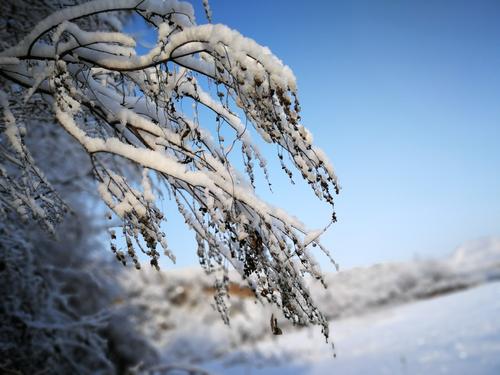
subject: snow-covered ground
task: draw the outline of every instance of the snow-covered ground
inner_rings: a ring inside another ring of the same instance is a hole
[[[462,374],[500,374],[500,261],[500,239],[489,238],[470,242],[459,248],[448,258],[376,265],[327,275],[328,290],[311,283],[310,288],[315,300],[331,321],[331,335],[335,344],[336,359],[330,346],[325,343],[318,327],[298,329],[292,326],[270,306],[257,303],[248,289],[236,279],[232,287],[230,306],[231,326],[227,327],[209,303],[213,297],[212,280],[198,270],[183,270],[165,273],[145,272],[125,274],[123,285],[126,294],[123,299],[133,309],[130,315],[145,338],[158,352],[165,363],[184,363],[210,369],[215,374],[429,374],[441,373]],[[275,314],[284,333],[281,337],[270,334],[269,321],[271,314]]]
[[[428,374],[500,374],[500,281],[447,295],[380,310],[360,316],[333,321],[332,326],[337,355],[334,359],[330,348],[323,344],[321,335],[314,329],[301,330],[259,343],[251,350],[241,352],[233,355],[235,361],[239,358],[243,361],[228,367],[219,362],[213,363],[208,367],[215,373],[233,374]],[[274,364],[269,360],[273,356],[278,361]],[[265,354],[256,356],[256,352]]]

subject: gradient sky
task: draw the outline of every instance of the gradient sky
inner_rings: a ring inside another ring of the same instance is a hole
[[[312,131],[317,144],[325,150],[335,166],[343,189],[336,203],[338,221],[322,238],[342,268],[388,261],[446,255],[463,242],[483,236],[500,236],[500,1],[310,1],[272,0],[236,1],[210,0],[214,23],[223,23],[267,46],[292,69],[297,77],[304,124]],[[328,223],[330,212],[327,206],[316,200],[305,183],[291,187],[275,163],[271,170],[274,193],[258,190],[264,198],[288,209],[312,228],[318,228]],[[167,226],[172,247],[179,259],[178,266],[185,266],[196,262],[194,242],[181,228],[172,203],[162,203],[172,219]],[[200,1],[194,0],[198,22],[206,23]],[[129,26],[129,30],[139,31],[140,25],[136,21]]]

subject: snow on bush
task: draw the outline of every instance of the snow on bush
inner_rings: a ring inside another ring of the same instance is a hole
[[[120,290],[115,277],[119,270],[98,254],[104,250],[99,237],[103,220],[96,219],[95,212],[102,212],[90,201],[81,196],[94,187],[91,177],[92,166],[88,157],[62,128],[54,126],[54,120],[49,101],[33,91],[25,103],[26,90],[4,79],[0,79],[2,113],[0,123],[0,299],[0,373],[101,374],[121,373],[141,362],[146,366],[157,362],[157,354],[135,331],[128,319],[127,309],[113,303]],[[0,19],[0,48],[16,43],[38,20],[74,1],[54,0],[7,0],[2,3],[2,13]],[[77,22],[83,27],[110,27],[102,18],[92,17]],[[67,220],[56,226],[65,213]],[[131,351],[128,345],[132,345],[136,348]]]

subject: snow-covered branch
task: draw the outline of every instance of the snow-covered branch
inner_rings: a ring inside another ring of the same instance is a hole
[[[155,206],[154,181],[164,182],[189,227],[196,233],[200,261],[207,272],[223,269],[216,299],[224,316],[223,297],[227,282],[225,267],[228,262],[246,279],[258,297],[278,305],[288,319],[297,324],[320,324],[328,336],[327,321],[312,300],[303,280],[305,272],[322,281],[322,274],[307,247],[317,246],[330,256],[317,239],[321,231],[311,232],[297,219],[259,198],[255,191],[254,160],[269,179],[265,158],[252,138],[252,133],[277,147],[282,169],[292,178],[292,169],[285,164],[285,154],[308,183],[316,196],[333,206],[333,197],[339,190],[334,170],[323,151],[313,145],[312,135],[301,123],[296,81],[292,71],[266,48],[223,25],[196,25],[193,10],[189,4],[175,0],[96,0],[59,10],[42,21],[21,41],[0,53],[0,74],[9,84],[1,96],[3,136],[9,138],[11,153],[30,161],[23,142],[21,126],[9,102],[16,90],[22,92],[24,104],[41,97],[51,109],[57,122],[83,147],[90,157],[100,197],[122,221],[126,251],[122,251],[114,241],[116,233],[112,232],[112,250],[124,264],[130,259],[140,268],[136,252],[138,248],[150,257],[152,265],[158,268],[159,247],[175,262],[161,227],[164,214]],[[112,14],[119,11],[135,12],[156,29],[158,34],[156,45],[143,55],[137,56],[133,38],[119,31],[84,31],[76,21],[90,16]],[[31,208],[32,216],[49,217],[47,224],[57,221],[53,211],[63,207],[55,197],[43,194],[43,205],[32,199],[23,203]],[[143,169],[141,184],[131,181],[114,166],[115,158],[130,162]],[[239,150],[244,158],[244,171],[238,171],[230,156]],[[0,182],[1,189],[18,189],[3,176]],[[208,3],[204,2],[207,18],[212,17]],[[233,133],[232,139],[224,139],[225,129]],[[201,108],[216,118],[200,115]]]

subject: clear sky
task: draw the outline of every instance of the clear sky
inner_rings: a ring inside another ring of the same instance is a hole
[[[315,1],[271,0],[236,1],[210,0],[214,23],[223,23],[267,46],[292,69],[297,77],[304,124],[312,131],[317,144],[325,150],[336,168],[343,189],[337,200],[336,209],[339,220],[323,237],[323,241],[343,268],[395,260],[446,255],[463,242],[483,236],[500,236],[500,1]],[[271,170],[274,194],[258,191],[268,200],[291,211],[313,229],[327,224],[330,213],[327,206],[317,201],[304,183],[291,188],[278,167]],[[170,241],[182,267],[196,261],[194,242],[172,219],[168,226]],[[206,22],[199,0],[194,0],[199,24]],[[166,201],[165,208],[170,211],[175,207]]]

